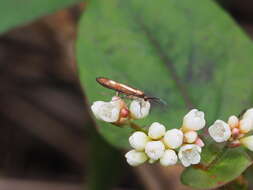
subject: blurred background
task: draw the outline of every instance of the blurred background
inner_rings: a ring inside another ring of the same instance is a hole
[[[86,125],[92,125],[85,99],[85,93],[80,86],[76,67],[75,50],[75,43],[80,15],[84,13],[87,5],[83,3],[79,3],[39,18],[34,21],[21,25],[1,34],[0,39],[0,146],[0,190],[74,190],[89,189],[90,183],[95,183],[91,177],[101,175],[92,169],[93,160],[89,159],[92,152],[92,146],[90,142],[98,143],[104,156],[100,157],[102,163],[108,157],[114,157],[119,169],[124,172],[119,176],[115,176],[114,180],[106,180],[106,186],[93,185],[94,189],[106,189],[108,184],[116,190],[132,190],[139,189],[158,190],[167,188],[185,190],[190,188],[183,186],[179,181],[181,167],[174,167],[167,169],[146,165],[135,169],[129,167],[122,158],[122,153],[114,149],[98,136],[95,131],[87,130]],[[253,0],[225,0],[218,2],[236,21],[251,38],[253,31]],[[110,176],[112,168],[108,167],[106,170]],[[169,171],[171,175],[166,175]]]

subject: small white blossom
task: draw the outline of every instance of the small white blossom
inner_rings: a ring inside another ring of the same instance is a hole
[[[253,118],[253,108],[248,109],[245,113],[244,112],[243,118]]]
[[[217,142],[224,142],[228,140],[230,138],[231,134],[231,130],[228,124],[221,120],[216,120],[213,125],[209,127],[208,131],[211,137]]]
[[[200,111],[196,109],[193,109],[185,115],[183,121],[183,129],[184,131],[199,130],[203,128],[205,126],[206,122],[204,117],[204,115],[205,117],[204,112]]]
[[[253,129],[253,119],[249,117],[246,117],[241,120],[240,121],[239,127],[240,131],[240,132],[245,133],[247,133]]]
[[[185,133],[184,134],[184,141],[187,143],[194,143],[197,139],[198,135],[196,131],[189,131]]]
[[[177,148],[182,145],[183,141],[183,132],[181,130],[177,129],[170,129],[172,130],[168,130],[165,134],[164,138],[163,139],[164,142],[167,147],[173,149]]]
[[[165,148],[164,144],[160,141],[151,141],[147,143],[145,148],[145,152],[148,156],[150,158],[153,160],[157,160],[162,157],[162,156],[164,153]]]
[[[160,164],[164,166],[166,166],[175,165],[177,162],[178,158],[174,150],[169,149],[165,151],[163,155],[160,159]]]
[[[233,115],[231,116],[230,116],[228,120],[228,125],[231,127],[229,128],[234,128],[238,126],[239,122],[239,120],[237,116]]]
[[[137,131],[138,132],[134,132],[129,138],[129,142],[131,146],[135,149],[139,151],[143,151],[144,150],[146,145],[149,140],[148,136],[143,132]]]
[[[232,128],[231,133],[231,137],[232,135],[233,139],[237,139],[239,137],[243,135],[243,134],[240,133],[240,129],[236,128]]]
[[[137,100],[133,100],[130,105],[130,112],[133,119],[141,119],[145,117],[149,114],[150,108],[151,106],[149,101],[145,101],[144,99],[135,99]]]
[[[148,134],[150,138],[151,137],[153,139],[158,139],[164,136],[166,131],[166,130],[165,126],[157,122],[154,122],[149,128]]]
[[[187,167],[193,164],[198,164],[200,162],[201,158],[200,154],[201,152],[201,147],[197,146],[199,145],[191,144],[187,144],[182,146],[179,151],[178,156],[184,166]]]
[[[253,135],[246,137],[240,139],[241,144],[242,144],[250,150],[253,151]]]
[[[148,159],[147,155],[143,152],[141,152],[134,150],[132,150],[128,152],[125,155],[125,156],[129,165],[134,166],[138,166],[142,164]]]
[[[121,105],[119,101],[115,100],[116,101],[107,102],[101,101],[97,101],[92,104],[91,109],[94,114],[96,118],[104,121],[112,123],[117,121],[119,119],[120,113]]]

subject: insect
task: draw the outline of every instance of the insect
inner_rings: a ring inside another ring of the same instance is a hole
[[[96,80],[98,83],[107,88],[114,90],[118,93],[127,95],[127,97],[132,98],[132,97],[136,97],[144,99],[145,101],[150,100],[158,101],[163,103],[165,102],[161,99],[157,97],[154,97],[148,96],[142,91],[136,88],[131,87],[125,84],[120,83],[115,81],[108,78],[102,77],[97,77]]]

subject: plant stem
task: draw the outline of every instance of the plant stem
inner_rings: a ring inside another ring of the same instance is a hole
[[[129,122],[130,127],[136,131],[141,131],[145,133],[147,133],[147,131],[135,123],[130,121]]]
[[[229,143],[226,143],[226,144],[223,149],[219,152],[215,158],[206,168],[208,169],[214,166],[219,160],[222,156],[229,148]]]

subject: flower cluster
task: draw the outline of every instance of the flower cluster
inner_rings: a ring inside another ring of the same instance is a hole
[[[125,157],[126,157],[128,163],[133,166],[137,166],[147,161],[150,163],[153,163],[159,161],[161,165],[166,166],[175,165],[179,159],[184,166],[187,167],[193,164],[198,164],[201,159],[200,152],[201,154],[201,147],[205,146],[202,141],[198,136],[196,131],[202,129],[205,125],[204,113],[193,108],[183,119],[183,124],[181,129],[171,129],[166,131],[166,127],[158,122],[153,122],[146,133],[141,131],[134,132],[129,138],[129,143],[133,149],[126,153]]]
[[[253,108],[246,110],[241,119],[237,118],[239,117],[233,115],[229,117],[227,122],[225,122],[221,120],[216,120],[212,126],[210,126],[208,130],[210,135],[214,140],[215,141],[220,143],[222,142],[229,141],[231,146],[238,146],[242,144],[248,148],[253,151],[253,135],[251,136],[247,136],[247,135],[253,128]]]
[[[181,128],[179,129],[174,128],[167,131],[165,126],[155,121],[147,130],[138,126],[132,125],[133,123],[129,120],[142,119],[148,115],[151,107],[150,102],[140,98],[137,98],[131,101],[129,105],[118,96],[114,96],[110,102],[98,101],[94,102],[91,108],[93,113],[97,119],[119,126],[129,124],[136,130],[129,138],[130,147],[134,148],[125,154],[128,163],[133,166],[137,166],[142,164],[147,161],[151,163],[159,162],[162,166],[168,166],[176,164],[180,160],[183,166],[187,167],[194,164],[198,164],[201,159],[201,150],[204,144],[200,137],[198,135],[197,131],[202,129],[206,125],[205,116],[203,112],[196,109],[192,109],[184,116]],[[216,120],[208,129],[209,134],[215,141],[219,143],[228,141],[231,147],[242,145],[253,151],[253,135],[249,136],[248,134],[253,130],[253,108],[246,111],[241,118],[233,115],[229,117],[227,122],[220,120]]]
[[[127,123],[128,120],[133,119],[141,119],[145,117],[149,114],[150,108],[151,106],[149,101],[144,101],[143,99],[137,98],[131,102],[130,106],[128,107],[126,103],[118,96],[114,96],[110,102],[98,101],[94,102],[91,107],[91,109],[96,118],[100,120],[114,124],[119,126]]]

